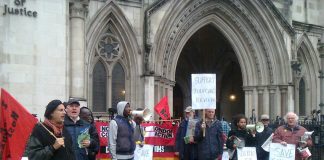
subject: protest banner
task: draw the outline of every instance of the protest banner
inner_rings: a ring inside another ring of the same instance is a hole
[[[34,127],[38,120],[31,114],[12,96],[8,92],[1,88],[0,97],[0,103],[1,101],[0,109],[0,151],[2,160],[21,160],[23,152],[25,151],[25,147],[29,137]]]
[[[164,120],[169,120],[170,118],[170,114],[168,102],[168,97],[166,96],[164,97],[160,100],[160,101],[154,108],[154,109],[159,116]]]
[[[237,148],[237,156],[238,160],[255,160],[257,159],[256,148],[254,147],[244,147],[240,148]]]
[[[108,122],[100,121],[95,121],[95,126],[97,130],[99,136],[99,140],[100,148],[98,154],[96,156],[97,159],[110,159],[111,157],[109,153],[108,146],[108,138],[109,128],[109,124]]]
[[[178,156],[177,158],[174,153],[175,137],[178,127],[177,125],[170,125],[166,123],[159,124],[151,122],[152,123],[144,123],[140,124],[144,127],[145,133],[144,137],[145,139],[145,144],[154,146],[153,147],[153,159],[156,160],[178,160]],[[102,160],[109,160],[112,158],[111,157],[108,150],[108,142],[109,122],[95,121],[95,124],[99,135],[100,145],[100,152],[98,153],[96,158]]]
[[[293,144],[288,144],[285,146],[279,143],[271,143],[270,146],[270,156],[269,160],[295,160],[295,145]]]

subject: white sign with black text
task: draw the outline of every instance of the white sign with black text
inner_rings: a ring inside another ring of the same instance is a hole
[[[192,86],[192,108],[196,110],[197,109],[216,109],[216,74],[191,74]]]
[[[136,148],[134,152],[134,160],[152,160],[153,158],[153,145],[145,145],[147,144],[143,145],[142,147],[138,145],[136,145]]]
[[[237,148],[237,156],[238,160],[255,160],[257,159],[256,148],[254,147],[244,147],[240,148]]]
[[[271,143],[270,146],[270,156],[269,160],[295,160],[295,145],[293,144],[288,144],[285,146],[279,143]]]

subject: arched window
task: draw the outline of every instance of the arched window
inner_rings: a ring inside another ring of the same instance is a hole
[[[112,101],[111,105],[112,108],[116,108],[119,101],[121,101],[125,100],[125,73],[123,68],[120,63],[116,63],[112,72]]]
[[[305,86],[305,82],[303,78],[302,78],[299,83],[299,115],[304,116],[306,115],[306,105],[305,107],[306,103],[305,98],[306,93]]]
[[[107,73],[104,64],[100,61],[98,61],[94,68],[93,73],[93,111],[96,112],[106,112],[107,102]]]

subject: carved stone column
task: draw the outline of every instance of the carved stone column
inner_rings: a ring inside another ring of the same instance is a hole
[[[321,67],[319,72],[320,76],[319,74],[320,82],[320,104],[319,104],[321,112],[321,121],[324,121],[324,34],[323,32],[321,39],[321,40],[318,44],[318,49],[320,56]]]
[[[253,102],[253,88],[249,87],[244,87],[245,95],[245,115],[248,119],[252,116]]]
[[[155,87],[154,82],[154,76],[145,76],[144,79],[144,95],[145,93],[144,100],[144,106],[149,108],[151,112],[154,112],[154,108],[155,104],[154,99],[155,101],[154,92]]]
[[[167,87],[167,93],[166,93],[168,97],[169,105],[170,112],[171,118],[173,115],[173,89],[175,85],[175,82],[173,81],[169,81],[167,84],[166,89]]]
[[[87,8],[88,0],[70,0],[69,6],[70,12],[70,97],[86,98],[84,97],[86,96],[85,89],[85,32],[84,28],[85,24],[85,19],[87,12]]]
[[[277,115],[275,107],[278,107],[276,106],[275,105],[275,100],[276,86],[269,86],[269,113],[270,111],[269,115],[271,119],[275,119]]]
[[[287,95],[288,86],[280,86],[279,89],[280,87],[281,97],[281,111],[280,109],[281,113],[281,117],[282,117],[286,114],[288,110]]]
[[[258,104],[257,102],[258,106],[258,116],[259,116],[265,113],[265,111],[263,107],[264,106],[263,102],[264,103],[263,99],[264,87],[257,87],[258,97],[257,95],[258,99]],[[267,112],[266,114],[268,114]]]

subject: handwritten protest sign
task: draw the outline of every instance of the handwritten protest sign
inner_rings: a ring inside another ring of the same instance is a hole
[[[287,144],[287,146],[282,145],[278,143],[271,143],[270,146],[270,160],[295,160],[295,145],[291,144]]]
[[[238,160],[256,160],[257,158],[256,152],[256,148],[254,147],[243,147],[241,148],[237,148],[237,156]]]
[[[193,74],[191,75],[192,85],[192,108],[195,109],[216,109],[216,74]]]
[[[143,147],[141,147],[138,145],[137,145],[135,150],[134,153],[134,160],[152,160],[153,158],[153,145],[143,145]]]

